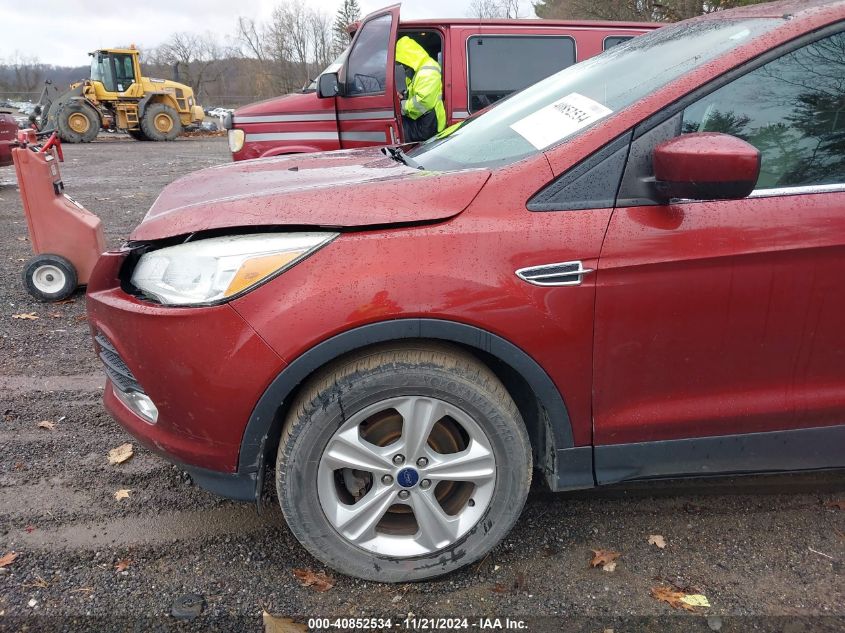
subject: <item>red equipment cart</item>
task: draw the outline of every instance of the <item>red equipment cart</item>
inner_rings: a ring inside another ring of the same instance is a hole
[[[35,130],[23,130],[18,133],[18,141],[12,153],[34,256],[24,266],[23,281],[29,294],[42,301],[56,301],[68,298],[80,285],[86,285],[99,255],[105,250],[105,242],[100,219],[64,193],[64,188],[58,163],[63,160],[60,141],[54,132],[42,146],[38,146]]]

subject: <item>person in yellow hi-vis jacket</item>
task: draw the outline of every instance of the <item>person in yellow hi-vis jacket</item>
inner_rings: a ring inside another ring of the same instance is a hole
[[[401,101],[401,109],[405,142],[424,141],[443,130],[446,123],[446,115],[442,97],[442,78],[440,65],[428,55],[424,48],[408,36],[403,36],[397,42],[395,60],[404,67],[406,91]]]

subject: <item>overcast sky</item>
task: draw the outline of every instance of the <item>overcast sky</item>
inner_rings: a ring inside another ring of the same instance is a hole
[[[9,58],[16,52],[25,57],[37,57],[41,63],[70,66],[80,66],[89,64],[87,53],[94,49],[135,43],[139,48],[150,48],[159,44],[172,33],[180,31],[199,32],[209,31],[223,38],[234,34],[238,15],[263,20],[269,16],[277,0],[140,0],[125,2],[110,0],[38,0],[27,2],[0,0],[0,60]],[[435,17],[468,17],[470,0],[405,0],[401,14],[404,19]],[[341,0],[304,0],[309,4],[333,15]],[[389,0],[358,0],[364,14],[394,3]],[[526,13],[531,7],[527,0],[524,4]]]

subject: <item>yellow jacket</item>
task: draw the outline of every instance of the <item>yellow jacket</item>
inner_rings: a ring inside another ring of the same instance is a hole
[[[415,74],[412,79],[406,78],[407,98],[403,106],[402,114],[414,120],[433,109],[437,117],[438,133],[444,129],[446,121],[446,115],[442,97],[442,77],[440,65],[426,53],[424,49],[415,41],[406,35],[397,40],[396,51],[396,61],[413,69]]]

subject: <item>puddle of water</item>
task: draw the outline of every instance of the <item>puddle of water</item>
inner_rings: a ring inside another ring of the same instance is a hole
[[[27,393],[34,392],[67,391],[98,392],[104,388],[106,379],[102,372],[97,373],[63,376],[26,376],[20,375],[0,376],[0,391]]]
[[[72,524],[55,529],[36,530],[30,533],[21,531],[13,536],[14,543],[31,547],[53,549],[60,547],[97,550],[105,546],[124,547],[135,545],[170,543],[189,539],[193,540],[227,534],[242,534],[262,530],[269,527],[281,527],[285,524],[280,509],[276,506],[264,506],[260,517],[252,504],[226,506],[204,510],[164,513],[153,516],[142,516],[126,517]]]
[[[0,488],[0,507],[7,516],[14,517],[30,517],[35,513],[47,513],[55,511],[64,511],[69,512],[80,511],[90,507],[92,500],[90,496],[73,490],[50,481],[44,481],[38,484],[24,485],[17,485],[5,488]]]

